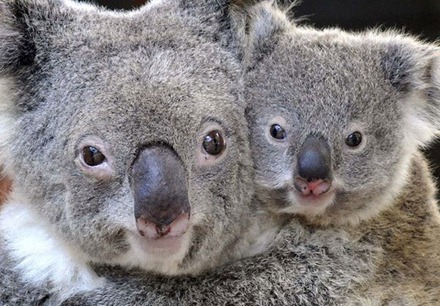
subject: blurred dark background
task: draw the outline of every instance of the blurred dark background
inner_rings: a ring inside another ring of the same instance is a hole
[[[404,29],[404,31],[413,34],[430,41],[434,41],[440,38],[440,0],[328,0],[303,0],[303,3],[300,4],[292,11],[295,17],[305,17],[303,23],[311,25],[320,28],[332,26],[337,26],[347,30],[357,30],[376,27]],[[146,1],[144,0],[97,0],[88,2],[94,2],[112,9],[122,9],[127,10],[143,5]],[[427,156],[432,162],[432,166],[436,176],[439,188],[440,188],[440,139],[430,147],[426,152]],[[288,4],[292,0],[279,0]]]

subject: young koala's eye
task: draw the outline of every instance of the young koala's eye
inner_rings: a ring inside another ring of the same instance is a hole
[[[106,159],[106,157],[95,147],[91,146],[87,146],[82,149],[82,154],[84,162],[89,166],[96,166],[102,164]]]
[[[346,145],[350,147],[355,147],[359,146],[362,142],[362,134],[358,131],[352,132],[354,133],[349,134],[345,140]]]
[[[282,140],[286,138],[286,133],[284,129],[278,124],[273,124],[270,128],[270,135],[274,138],[280,140]]]
[[[210,155],[217,155],[219,154],[225,149],[226,145],[225,141],[220,131],[218,130],[214,130],[212,131],[211,131],[207,134],[206,135],[203,140],[202,146],[206,153]]]

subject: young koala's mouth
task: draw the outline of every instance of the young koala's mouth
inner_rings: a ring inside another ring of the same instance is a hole
[[[319,195],[312,193],[306,194],[298,193],[296,189],[296,188],[290,192],[294,193],[294,196],[296,200],[295,202],[302,206],[310,206],[314,207],[323,206],[327,207],[328,206],[332,203],[336,193],[335,190],[330,190],[324,194],[317,194]]]
[[[327,208],[333,204],[336,194],[336,189],[331,187],[326,182],[316,183],[311,186],[304,186],[299,191],[297,183],[291,187],[288,192],[287,199],[290,205],[281,210],[284,213],[293,213],[312,217],[324,214]]]
[[[308,181],[301,178],[296,178],[294,185],[295,189],[304,197],[319,197],[322,195],[324,195],[329,192],[332,186],[332,184],[331,180],[324,179],[326,180],[319,179],[311,181]]]

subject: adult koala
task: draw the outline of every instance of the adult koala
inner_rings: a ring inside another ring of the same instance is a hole
[[[220,264],[242,252],[234,247],[249,223],[256,204],[252,203],[251,165],[243,103],[241,97],[242,86],[238,61],[223,48],[231,41],[223,3],[219,1],[197,1],[173,0],[153,1],[139,10],[128,13],[109,12],[87,4],[53,0],[2,0],[0,4],[0,117],[1,159],[4,163],[5,174],[13,180],[13,191],[0,213],[2,275],[0,292],[3,304],[36,303],[35,296],[46,298],[45,291],[51,295],[50,301],[55,303],[76,292],[99,287],[104,282],[90,268],[90,263],[105,263],[170,275],[195,274]],[[10,289],[38,288],[38,295],[13,295]]]
[[[440,131],[440,67],[439,48],[396,33],[371,32],[352,34],[337,30],[318,31],[310,28],[295,27],[284,14],[269,2],[251,7],[238,33],[246,34],[246,47],[243,53],[246,66],[245,87],[251,133],[251,144],[256,171],[255,185],[258,198],[285,225],[279,233],[264,232],[268,241],[275,236],[273,245],[263,254],[237,262],[195,279],[181,278],[167,279],[103,268],[99,272],[111,276],[106,286],[70,299],[65,305],[114,305],[122,303],[140,305],[247,305],[437,305],[440,301],[440,217],[435,196],[435,188],[426,163],[419,151],[419,147],[428,144]],[[259,221],[260,229],[271,222]]]

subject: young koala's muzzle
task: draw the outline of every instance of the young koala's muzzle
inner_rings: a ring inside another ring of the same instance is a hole
[[[131,183],[134,200],[134,212],[138,231],[140,235],[150,239],[156,240],[163,237],[170,238],[177,238],[183,235],[189,227],[190,207],[184,166],[175,152],[170,147],[160,145],[143,148],[140,152],[132,167],[131,174]]]
[[[294,185],[296,190],[305,196],[310,195],[320,196],[326,193],[330,190],[332,182],[331,157],[330,149],[326,141],[323,137],[316,135],[309,135],[299,149],[297,156],[297,175],[294,179]]]

